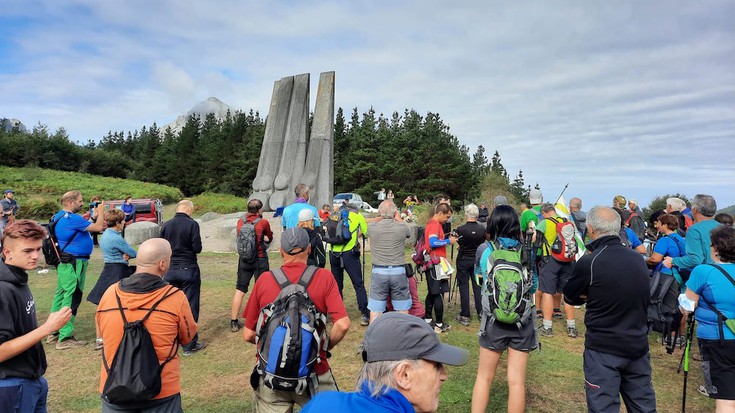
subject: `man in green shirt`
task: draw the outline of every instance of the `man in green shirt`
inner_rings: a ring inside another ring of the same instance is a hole
[[[350,209],[348,216],[349,230],[352,236],[348,242],[344,244],[329,244],[329,256],[331,269],[339,288],[340,294],[343,295],[344,277],[344,271],[346,271],[350,278],[356,294],[358,308],[361,314],[361,325],[366,326],[369,324],[370,316],[368,305],[367,295],[364,283],[360,260],[361,253],[358,238],[360,234],[365,238],[368,229],[366,219],[358,212]]]

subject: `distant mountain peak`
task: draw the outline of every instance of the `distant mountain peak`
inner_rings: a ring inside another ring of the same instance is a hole
[[[210,97],[205,100],[196,104],[188,111],[186,113],[179,116],[172,122],[166,125],[161,128],[161,134],[165,133],[166,129],[170,127],[172,132],[176,134],[180,132],[186,123],[188,117],[195,114],[201,117],[202,119],[212,112],[217,120],[221,120],[225,118],[228,110],[232,114],[236,110],[215,97]]]
[[[16,127],[23,133],[28,132],[26,127],[20,120],[13,118],[9,118],[11,119],[0,117],[0,127],[4,128],[5,132],[10,132]]]

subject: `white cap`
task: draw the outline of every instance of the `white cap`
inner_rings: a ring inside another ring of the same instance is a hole
[[[304,221],[309,221],[314,219],[314,214],[312,210],[308,208],[304,208],[299,212],[298,216],[298,220],[299,222]]]

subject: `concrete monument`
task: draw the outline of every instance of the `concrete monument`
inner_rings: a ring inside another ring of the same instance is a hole
[[[324,72],[320,76],[313,121],[310,131],[309,126],[310,74],[305,74],[285,77],[275,82],[256,176],[253,182],[253,192],[250,197],[260,199],[263,203],[265,210],[272,210],[292,203],[295,197],[294,189],[297,184],[304,183],[310,187],[310,203],[318,207],[332,202],[334,174],[333,164],[334,98],[334,72]]]

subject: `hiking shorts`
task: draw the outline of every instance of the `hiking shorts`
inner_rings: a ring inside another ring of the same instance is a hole
[[[241,258],[239,258],[238,263],[236,289],[247,294],[250,281],[255,275],[255,281],[264,272],[269,270],[269,263],[268,258],[258,258],[258,262],[249,262],[245,261]]]
[[[565,285],[571,277],[573,268],[572,263],[562,263],[551,257],[542,257],[539,262],[538,276],[539,282],[539,290],[545,293],[551,294],[562,293]]]
[[[710,377],[705,377],[705,381],[712,384],[707,390],[710,398],[726,400],[735,400],[735,340],[724,340],[724,344],[721,344],[719,340],[714,340],[698,339],[701,345],[701,349],[703,361],[703,371]],[[709,369],[705,368],[705,364],[709,365]]]
[[[532,311],[530,320],[524,325],[522,324],[520,329],[515,325],[486,321],[484,331],[479,332],[479,345],[484,348],[497,352],[502,352],[509,348],[522,352],[529,352],[535,350],[538,346],[538,342],[536,324],[536,316],[535,311]],[[488,316],[483,314],[483,318]]]
[[[372,270],[371,277],[368,301],[368,309],[373,312],[381,313],[385,311],[388,298],[390,298],[392,303],[393,309],[397,311],[406,311],[410,309],[412,304],[412,300],[410,295],[408,279],[403,265],[387,266],[378,266],[374,265]]]

